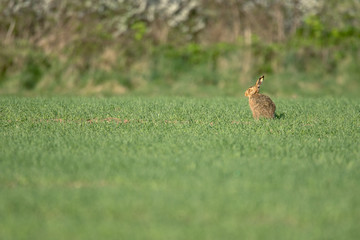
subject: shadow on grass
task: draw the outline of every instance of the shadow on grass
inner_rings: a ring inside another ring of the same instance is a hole
[[[284,119],[285,118],[285,114],[283,113],[278,113],[280,114],[276,113],[275,114],[275,119]]]

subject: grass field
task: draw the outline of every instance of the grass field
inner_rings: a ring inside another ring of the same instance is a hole
[[[107,98],[34,98],[0,97],[0,239],[197,239],[360,239],[360,98],[274,99],[279,117],[274,120],[253,121],[246,98],[143,98],[139,97]]]

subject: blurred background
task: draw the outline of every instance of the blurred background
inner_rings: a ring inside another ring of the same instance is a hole
[[[85,0],[81,1],[63,0],[0,0],[0,95],[124,95],[128,94],[151,95],[222,96],[243,96],[245,90],[254,83],[260,75],[265,74],[264,92],[280,97],[315,96],[355,96],[360,94],[360,0],[148,0]]]

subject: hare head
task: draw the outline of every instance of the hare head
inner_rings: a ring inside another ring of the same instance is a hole
[[[254,94],[258,94],[260,89],[260,87],[264,79],[264,76],[261,76],[257,81],[255,85],[251,87],[246,90],[245,95],[247,97],[253,96]]]

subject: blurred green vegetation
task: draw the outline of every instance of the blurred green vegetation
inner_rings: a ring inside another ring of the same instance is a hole
[[[359,70],[358,65],[360,58],[360,18],[355,14],[360,7],[356,1],[319,1],[319,5],[311,11],[298,12],[306,6],[304,1],[290,1],[291,5],[284,1],[261,1],[252,6],[250,1],[183,1],[198,3],[186,13],[187,18],[172,26],[171,22],[174,18],[155,16],[153,21],[146,17],[146,11],[131,15],[131,9],[136,9],[137,5],[127,1],[112,7],[105,4],[102,10],[97,10],[95,2],[74,4],[69,1],[41,8],[37,5],[19,7],[12,11],[11,0],[0,3],[0,39],[0,94],[48,94],[115,95],[119,94],[174,95],[242,95],[245,89],[252,84],[259,75],[265,74],[268,81],[264,86],[264,91],[279,96],[357,95],[360,91]],[[233,34],[235,27],[229,27],[227,16],[233,17],[238,14],[231,24],[239,23],[238,32]],[[247,20],[258,12],[264,14],[266,18]],[[195,25],[203,22],[204,26],[201,30],[193,30]],[[179,11],[186,8],[179,4]],[[220,2],[225,8],[219,9]]]
[[[358,240],[360,235],[360,130],[359,112],[360,99],[341,97],[301,98],[295,99],[275,98],[279,113],[284,116],[278,119],[254,121],[246,98],[224,97],[215,98],[171,97],[110,97],[106,98],[76,97],[39,97],[31,98],[4,96],[0,99],[0,239],[34,239],[38,240],[89,239],[175,239],[208,239],[341,239]]]

